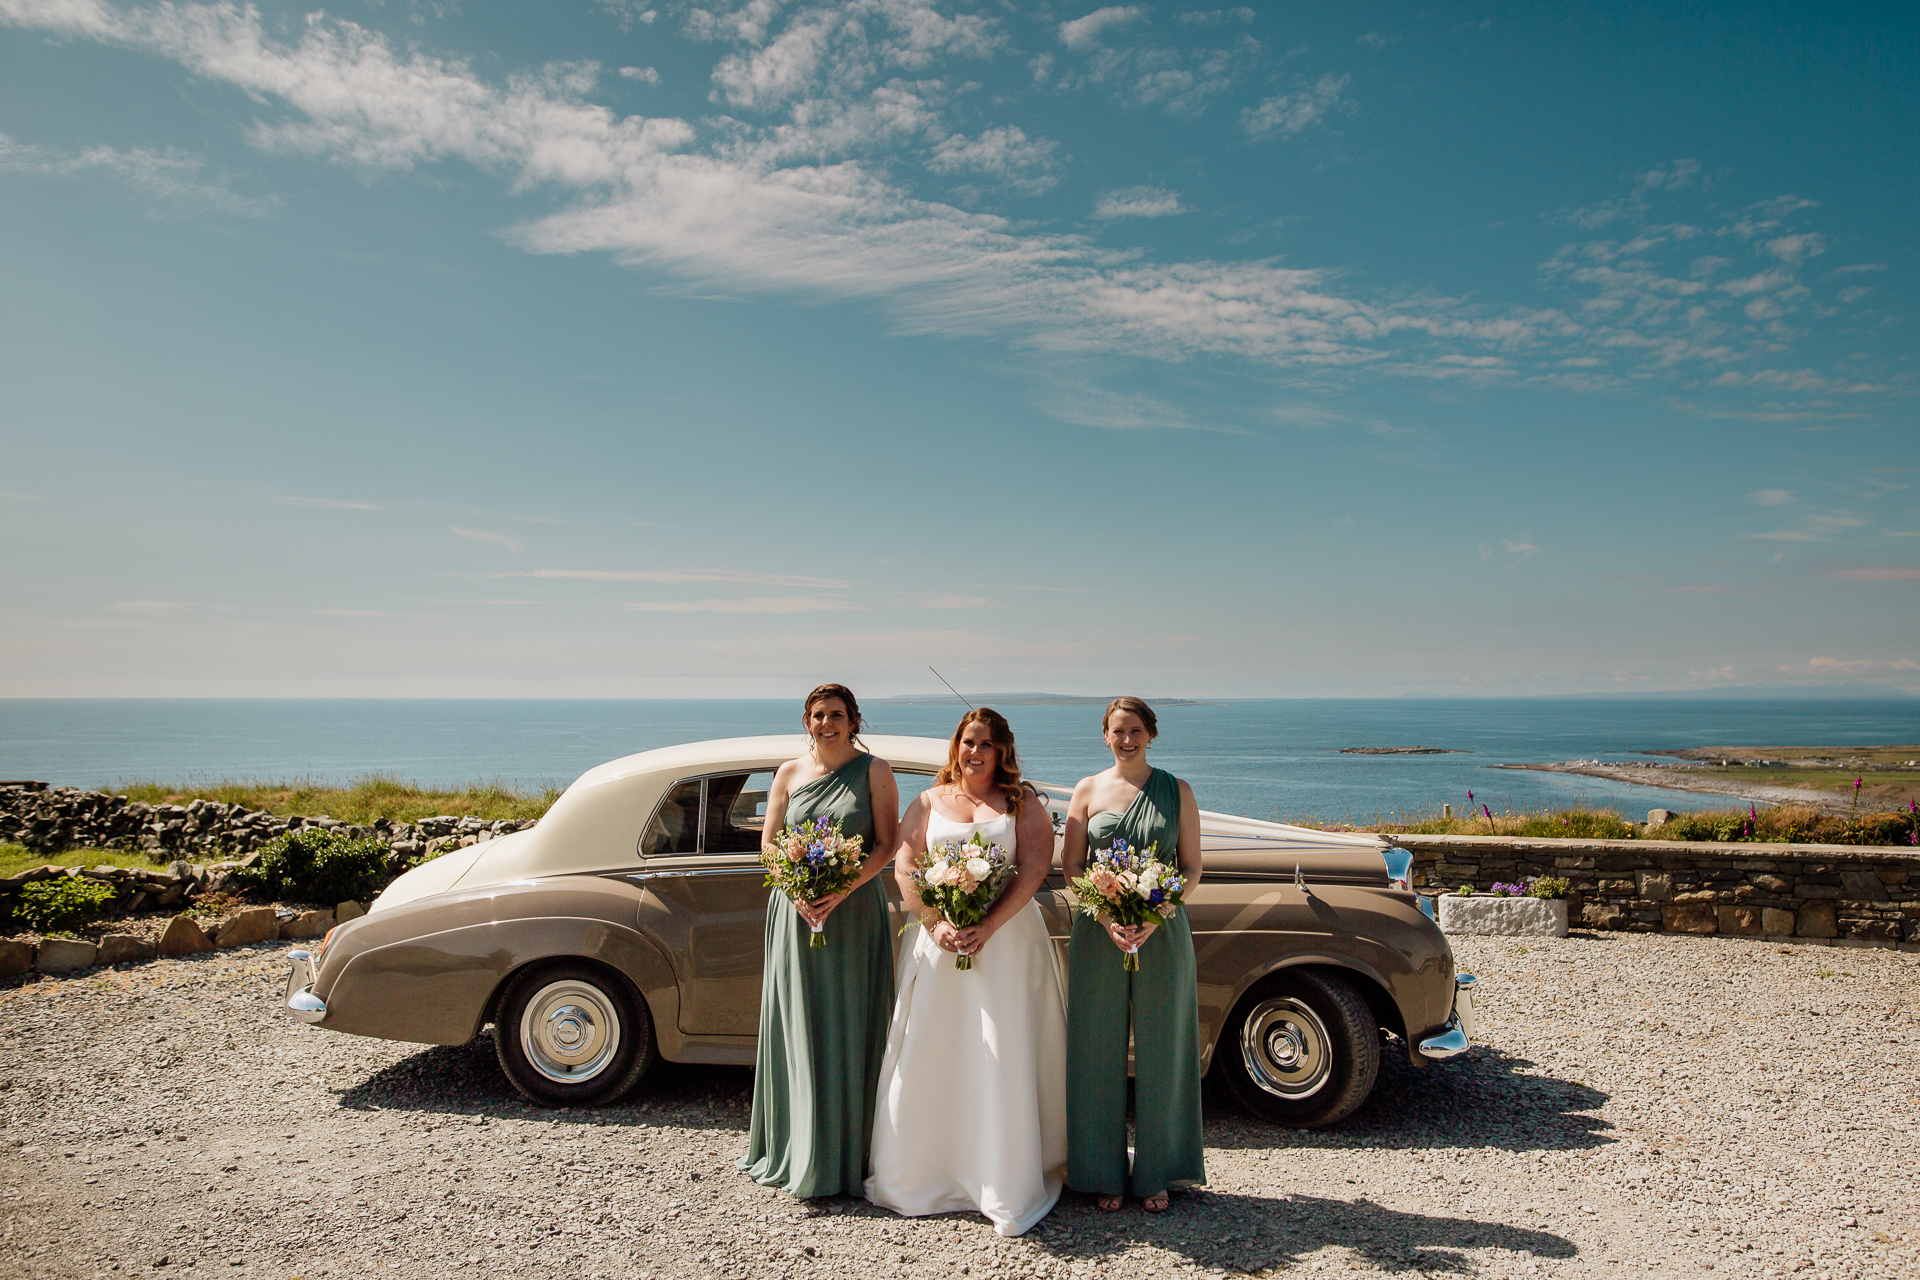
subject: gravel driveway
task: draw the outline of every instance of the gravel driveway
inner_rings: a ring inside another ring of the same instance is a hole
[[[1920,955],[1711,938],[1610,933],[1562,940],[1458,939],[1459,961],[1481,976],[1481,1047],[1451,1064],[1415,1073],[1393,1049],[1371,1102],[1330,1132],[1270,1129],[1208,1085],[1208,1189],[1176,1195],[1171,1213],[1105,1215],[1072,1193],[1028,1238],[1003,1241],[977,1216],[903,1220],[848,1198],[803,1205],[737,1175],[752,1082],[747,1069],[659,1065],[628,1104],[591,1114],[523,1107],[498,1073],[488,1036],[456,1049],[399,1045],[321,1032],[280,1016],[283,944],[0,988],[0,1274],[40,1277],[140,1274],[253,1277],[504,1275],[738,1280],[745,1277],[1165,1275],[1337,1270],[1470,1275],[1715,1275],[1916,1276],[1920,1259]]]

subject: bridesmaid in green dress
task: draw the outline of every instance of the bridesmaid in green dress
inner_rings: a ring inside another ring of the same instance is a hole
[[[1129,1186],[1150,1213],[1166,1210],[1170,1184],[1204,1181],[1196,965],[1190,928],[1184,908],[1162,924],[1125,928],[1107,918],[1075,913],[1070,940],[1067,1062],[1069,1153],[1067,1186],[1096,1195],[1102,1210],[1118,1209]],[[1116,763],[1076,785],[1065,826],[1062,866],[1068,880],[1083,874],[1090,848],[1103,848],[1120,838],[1139,850],[1155,844],[1163,861],[1175,852],[1190,896],[1202,877],[1199,812],[1188,783],[1148,764],[1145,752],[1158,727],[1152,708],[1138,698],[1121,697],[1108,704],[1102,733]],[[1129,1017],[1134,1051],[1135,1141],[1129,1180],[1126,1116]],[[1139,970],[1123,969],[1123,951],[1138,947]]]
[[[748,1153],[738,1166],[760,1184],[778,1187],[799,1198],[863,1192],[878,1080],[894,1003],[894,952],[882,886],[874,878],[892,859],[899,814],[898,789],[888,763],[862,750],[856,738],[862,724],[856,699],[844,686],[829,683],[813,690],[805,702],[804,723],[812,740],[809,752],[779,768],[768,793],[769,836],[780,826],[825,815],[840,821],[843,834],[861,836],[867,854],[858,885],[846,892],[801,904],[774,890],[768,903],[758,1048]],[[809,947],[813,925],[824,925],[825,947]]]

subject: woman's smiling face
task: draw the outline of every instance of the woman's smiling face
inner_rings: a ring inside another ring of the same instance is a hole
[[[1116,710],[1109,715],[1104,734],[1105,741],[1118,760],[1127,761],[1137,759],[1146,749],[1152,737],[1142,719],[1137,713],[1126,710]]]
[[[988,725],[976,720],[967,724],[961,734],[957,755],[962,776],[969,780],[992,780],[998,763],[998,752]]]
[[[806,712],[805,725],[816,744],[822,747],[831,747],[846,743],[850,738],[850,718],[844,702],[836,697],[827,697],[815,702]]]

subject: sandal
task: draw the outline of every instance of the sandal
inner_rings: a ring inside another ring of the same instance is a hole
[[[1124,1198],[1118,1195],[1102,1195],[1097,1197],[1096,1204],[1099,1209],[1104,1212],[1113,1212],[1118,1210],[1123,1206]]]
[[[1169,1206],[1169,1196],[1166,1191],[1143,1197],[1142,1206],[1147,1213],[1158,1213],[1166,1211]]]

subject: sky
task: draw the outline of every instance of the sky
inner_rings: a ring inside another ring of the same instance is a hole
[[[0,696],[787,697],[830,679],[879,695],[961,688],[1209,696],[1527,695],[1873,684],[1920,692],[1920,485],[1914,353],[1920,66],[1915,10],[1841,4],[1255,5],[603,0],[344,0],[332,5],[0,0]]]

